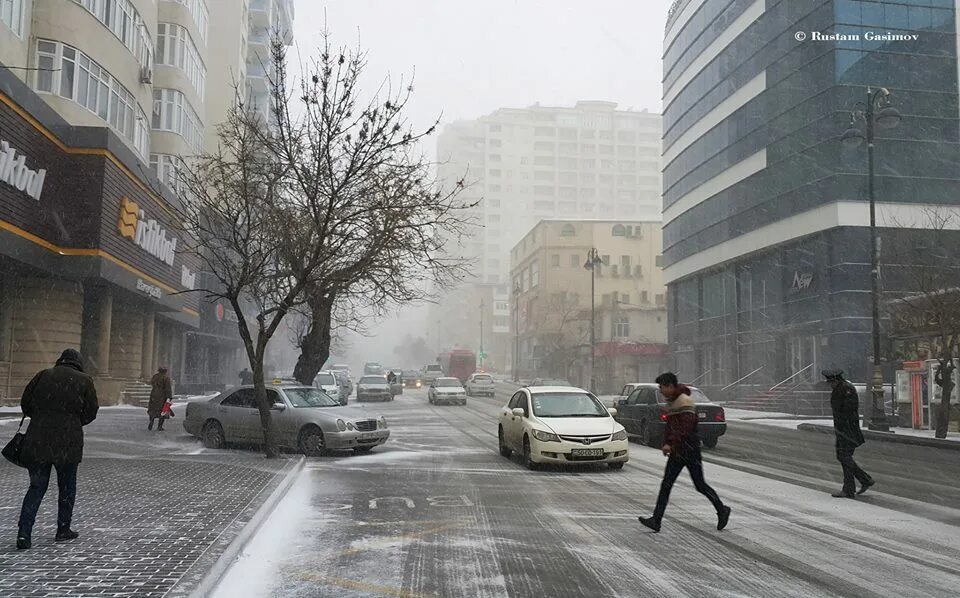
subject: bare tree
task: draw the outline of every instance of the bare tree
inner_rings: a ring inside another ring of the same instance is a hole
[[[581,348],[589,341],[590,312],[575,302],[565,293],[558,293],[550,296],[535,318],[535,328],[539,337],[545,344],[545,358],[549,374],[566,378],[572,365],[581,357]]]

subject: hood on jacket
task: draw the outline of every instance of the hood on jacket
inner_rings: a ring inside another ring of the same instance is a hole
[[[56,362],[55,366],[64,366],[73,368],[83,373],[83,363],[81,355],[76,349],[68,348],[62,352],[61,356]]]
[[[685,412],[695,413],[695,403],[690,394],[688,388],[686,391],[673,400],[668,402],[668,410],[670,414],[675,414]]]

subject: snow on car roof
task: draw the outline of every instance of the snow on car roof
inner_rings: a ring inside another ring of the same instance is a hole
[[[527,390],[532,394],[563,393],[571,393],[569,392],[589,394],[589,391],[580,388],[569,386],[537,386],[535,387],[527,387]]]

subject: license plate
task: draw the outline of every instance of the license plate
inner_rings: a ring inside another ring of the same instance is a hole
[[[706,419],[707,414],[704,412],[699,412],[698,415],[699,419],[703,420]]]
[[[360,440],[370,440],[375,439],[379,436],[375,433],[362,433],[359,437]]]
[[[595,449],[572,449],[571,452],[572,456],[590,457],[594,457],[603,456],[604,452],[603,448],[597,448]]]

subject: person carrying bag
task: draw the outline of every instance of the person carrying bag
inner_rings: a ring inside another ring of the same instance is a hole
[[[6,444],[2,450],[2,455],[9,461],[15,465],[22,467],[27,467],[22,460],[22,447],[24,435],[21,431],[26,415],[24,415],[21,420],[16,433],[12,439]]]

